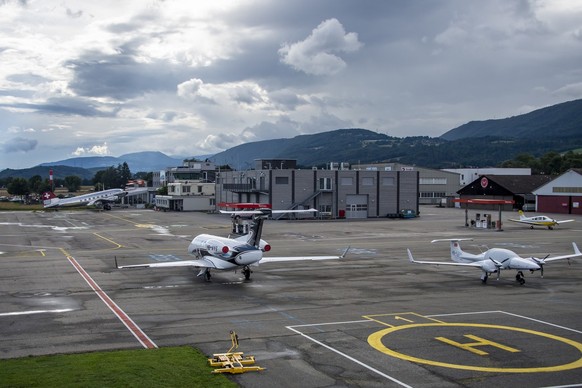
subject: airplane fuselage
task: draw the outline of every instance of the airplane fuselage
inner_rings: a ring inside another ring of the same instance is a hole
[[[263,251],[261,249],[241,241],[207,234],[202,234],[195,237],[191,242],[188,248],[188,252],[200,258],[204,258],[220,265],[216,265],[216,267],[227,267],[232,268],[240,266],[251,265],[258,263],[262,258]],[[218,260],[221,262],[214,262]]]
[[[529,259],[520,257],[514,252],[510,250],[501,248],[492,248],[483,253],[476,255],[457,250],[458,251],[453,250],[452,259],[457,262],[464,263],[480,263],[483,270],[490,273],[494,273],[501,269],[527,270],[534,271],[542,269],[538,264]]]

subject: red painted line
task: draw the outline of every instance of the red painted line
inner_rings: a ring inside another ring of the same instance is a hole
[[[69,261],[84,279],[92,289],[100,298],[121,321],[144,347],[150,349],[159,348],[124,311],[109,297],[74,258],[67,254],[66,256]]]

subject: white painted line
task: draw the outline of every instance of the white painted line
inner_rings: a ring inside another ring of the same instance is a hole
[[[327,349],[346,358],[351,361],[356,363],[361,366],[389,380],[403,387],[412,388],[412,387],[372,367],[350,356],[313,338],[297,330],[290,326],[287,326],[286,328],[293,331],[298,334]]]
[[[53,313],[60,313],[74,311],[74,309],[55,309],[53,310],[38,310],[26,311],[14,312],[0,313],[0,317],[11,316],[31,315],[32,314]]]
[[[468,315],[487,314],[496,313],[503,314],[512,316],[527,320],[537,322],[546,325],[551,326],[573,332],[577,333],[582,334],[582,331],[581,331],[563,326],[544,321],[516,314],[498,310],[496,311],[484,311],[476,312],[456,313],[446,314],[428,315],[425,317],[441,317],[445,316]]]

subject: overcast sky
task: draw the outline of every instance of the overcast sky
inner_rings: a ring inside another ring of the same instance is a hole
[[[0,168],[23,168],[77,156],[107,155],[116,156],[137,151],[160,151],[172,156],[192,156],[216,153],[242,143],[357,127],[397,136],[438,136],[469,121],[508,117],[562,102],[582,98],[582,1],[576,0],[238,0],[105,0],[95,1],[45,0],[0,0]]]

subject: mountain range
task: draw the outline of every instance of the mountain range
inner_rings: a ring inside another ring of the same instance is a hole
[[[550,151],[562,152],[582,148],[582,99],[562,103],[510,118],[469,122],[434,138],[422,136],[398,138],[360,128],[339,129],[315,134],[247,143],[229,149],[212,156],[197,157],[200,159],[208,159],[219,165],[229,165],[237,170],[254,168],[255,159],[296,159],[299,166],[305,168],[322,167],[331,162],[365,163],[380,162],[395,162],[432,168],[483,167],[495,166],[504,161],[512,159],[520,153],[527,153],[538,157]],[[131,153],[117,157],[86,157],[72,158],[43,164],[29,169],[0,171],[0,179],[10,176],[27,178],[37,174],[44,177],[51,167],[58,176],[76,175],[89,180],[96,171],[126,162],[132,172],[155,171],[182,165],[184,158],[170,157],[158,151]]]

